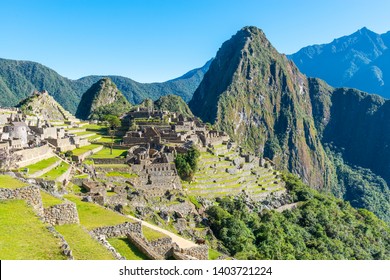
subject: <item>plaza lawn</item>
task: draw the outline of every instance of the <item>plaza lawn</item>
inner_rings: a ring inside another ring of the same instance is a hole
[[[127,151],[129,149],[112,149],[112,155],[111,153],[111,149],[106,147],[103,148],[103,149],[91,156],[91,158],[109,158],[126,157]]]
[[[36,163],[19,169],[21,171],[22,171],[27,168],[28,168],[28,174],[33,174],[52,165],[58,161],[60,160],[56,157],[50,157],[52,158],[45,159]]]
[[[45,260],[66,259],[60,249],[61,241],[48,231],[46,227],[38,218],[31,207],[27,206],[26,202],[22,200],[8,200],[4,201],[0,201],[0,259],[5,260]]]
[[[63,235],[72,250],[73,255],[76,260],[113,260],[115,259],[111,253],[97,241],[91,237],[85,229],[81,225],[75,224],[69,224],[65,225],[55,226],[55,229],[62,235]]]
[[[43,205],[44,209],[45,208],[56,205],[64,203],[66,201],[64,201],[49,194],[43,191],[40,191],[41,196]]]
[[[128,260],[148,260],[149,258],[144,254],[136,247],[126,238],[109,238],[107,241],[115,248],[117,252],[118,252]]]
[[[25,183],[8,175],[0,175],[0,188],[5,188],[14,189],[24,187],[28,185],[28,184]]]
[[[83,154],[88,151],[92,150],[102,145],[92,144],[90,145],[89,145],[79,148],[73,150],[72,149],[73,155],[78,156]]]
[[[102,207],[96,204],[81,201],[81,198],[75,195],[69,195],[71,194],[63,196],[76,204],[80,220],[80,224],[84,226],[89,230],[99,227],[106,226],[111,226],[121,224],[125,222],[133,222],[133,220],[109,210]]]
[[[69,164],[65,162],[61,162],[60,165],[54,168],[40,177],[46,180],[55,180],[60,176],[64,174],[69,168],[70,166]]]

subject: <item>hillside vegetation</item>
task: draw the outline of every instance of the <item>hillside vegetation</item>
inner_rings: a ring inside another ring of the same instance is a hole
[[[207,211],[209,218],[210,226],[217,238],[221,240],[230,253],[237,258],[242,259],[373,259],[390,259],[390,227],[367,210],[357,210],[352,207],[348,203],[329,195],[319,193],[305,185],[295,177],[290,175],[285,175],[286,186],[293,198],[298,204],[297,208],[280,213],[275,211],[266,211],[260,214],[254,209],[249,209],[243,200],[227,198],[221,199],[218,206],[212,206]]]

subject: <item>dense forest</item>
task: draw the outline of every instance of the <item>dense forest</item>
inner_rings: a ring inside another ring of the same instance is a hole
[[[298,205],[295,209],[287,210],[280,213],[273,210],[259,212],[255,209],[250,209],[242,197],[230,197],[219,199],[218,204],[209,208],[207,212],[209,219],[209,224],[214,233],[231,255],[239,259],[368,259],[390,259],[390,229],[388,225],[379,219],[372,213],[364,209],[355,209],[347,202],[336,198],[332,195],[320,193],[303,184],[299,179],[292,175],[285,173],[284,178],[289,193]]]

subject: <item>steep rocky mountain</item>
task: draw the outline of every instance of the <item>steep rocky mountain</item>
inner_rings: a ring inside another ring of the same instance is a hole
[[[245,27],[222,45],[204,78],[189,104],[190,108],[195,115],[200,117],[203,121],[215,123],[219,128],[225,131],[236,141],[248,150],[272,159],[280,169],[286,168],[301,175],[303,179],[313,187],[319,188],[329,184],[328,179],[324,174],[331,175],[331,170],[312,117],[312,109],[310,101],[308,81],[304,75],[299,72],[295,65],[283,55],[279,54],[266,38],[262,31],[254,27]]]
[[[71,80],[63,77],[50,68],[35,62],[0,59],[0,94],[3,98],[0,101],[0,106],[15,106],[22,99],[26,98],[35,90],[46,90],[66,109],[73,113],[75,113],[83,93],[87,91],[94,83],[105,77],[110,77],[130,103],[136,104],[147,98],[151,98],[156,101],[162,95],[173,94],[181,96],[187,103],[191,98],[193,93],[201,81],[211,62],[211,60],[202,67],[192,70],[180,77],[175,79],[160,83],[139,83],[128,78],[117,76],[90,76],[75,80]]]
[[[131,107],[131,105],[124,96],[118,89],[116,85],[112,82],[110,78],[103,78],[94,84],[83,94],[80,102],[76,112],[76,117],[86,120],[87,119],[91,119],[102,120],[106,114],[116,115],[119,116],[129,111]]]
[[[67,111],[46,91],[38,92],[40,91],[34,91],[30,96],[22,100],[16,107],[19,107],[23,113],[30,115],[35,115],[45,120],[55,120],[59,121],[70,120],[74,120],[74,116],[73,116]]]
[[[353,34],[336,39],[329,44],[314,45],[303,48],[296,53],[288,56],[289,58],[293,60],[300,70],[303,73],[310,77],[317,77],[323,79],[332,86],[340,87],[345,86],[356,88],[372,93],[376,93],[381,95],[386,98],[390,97],[387,83],[390,84],[390,80],[386,83],[387,75],[383,74],[388,71],[388,62],[389,55],[387,50],[390,46],[390,32],[383,34],[378,34],[366,28],[362,28]]]
[[[183,99],[179,96],[174,95],[170,94],[170,95],[163,96],[154,102],[154,107],[155,109],[167,111],[180,113],[186,117],[193,117],[193,115],[191,111],[188,106]]]
[[[372,95],[353,89],[331,87],[321,80],[313,78],[306,78],[287,57],[277,52],[266,38],[262,31],[254,27],[245,27],[222,45],[189,104],[191,110],[196,116],[213,123],[228,134],[248,151],[270,158],[279,169],[287,169],[297,174],[312,187],[330,190],[337,195],[351,201],[353,206],[367,208],[389,222],[390,208],[390,193],[388,185],[390,181],[390,125],[390,103],[377,95]]]

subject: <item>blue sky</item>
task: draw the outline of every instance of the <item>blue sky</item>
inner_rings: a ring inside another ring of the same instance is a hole
[[[390,1],[364,0],[295,1],[281,0],[154,0],[112,0],[108,1],[64,0],[0,0],[0,58],[37,61],[53,69],[63,76],[74,79],[93,74],[112,74],[125,76],[141,82],[163,81],[177,77],[194,68],[202,66],[207,60],[214,56],[221,44],[244,26],[253,25],[262,29],[279,52],[290,54],[307,45],[330,42],[335,38],[350,34],[365,26],[377,33],[383,33],[390,30]]]

